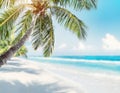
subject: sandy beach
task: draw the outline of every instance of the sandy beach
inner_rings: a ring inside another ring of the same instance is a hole
[[[120,75],[109,73],[110,74],[103,73],[91,72],[88,70],[81,69],[77,69],[72,67],[65,66],[52,64],[46,63],[46,64],[41,62],[41,63],[31,61],[23,59],[17,58],[13,58],[12,60],[8,62],[8,64],[0,68],[0,93],[120,93]]]

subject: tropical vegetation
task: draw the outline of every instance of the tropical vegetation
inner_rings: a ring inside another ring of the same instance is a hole
[[[12,46],[14,41],[17,41],[15,39],[14,30],[9,32],[11,32],[11,34],[6,38],[8,39],[1,40],[0,43],[0,55],[4,53],[9,50],[10,47],[11,49],[11,45]],[[20,56],[28,57],[27,56],[27,51],[28,51],[26,47],[26,46],[23,45],[14,55],[15,57]]]
[[[57,22],[66,28],[73,33],[80,39],[84,39],[86,36],[86,27],[84,23],[75,15],[68,10],[69,9],[73,9],[80,12],[81,10],[85,10],[85,9],[89,10],[96,7],[96,0],[0,0],[0,6],[1,10],[0,15],[0,41],[1,41],[8,38],[10,34],[9,34],[12,29],[15,29],[16,34],[15,41],[12,45],[5,53],[1,54],[0,59],[0,65],[2,65],[4,64],[23,46],[31,35],[33,48],[34,48],[35,50],[42,46],[43,51],[43,55],[46,57],[50,56],[52,54],[54,47],[54,41],[55,43],[54,35],[53,18],[56,18]]]

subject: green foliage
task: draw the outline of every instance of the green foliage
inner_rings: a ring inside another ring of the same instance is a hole
[[[54,29],[53,29],[52,19],[51,16],[48,16],[47,14],[46,19],[45,21],[47,25],[46,27],[48,28],[46,29],[46,34],[43,36],[43,44],[44,44],[44,49],[43,50],[44,51],[44,55],[46,57],[50,56],[52,53],[54,48],[54,42],[55,40],[54,40]],[[48,26],[48,27],[47,26]]]
[[[66,7],[71,7],[75,9],[75,10],[88,9],[88,10],[94,7],[96,7],[96,0],[42,0],[40,1],[32,0],[33,2],[32,4],[28,4],[24,3],[26,0],[19,0],[23,3],[16,5],[14,4],[16,0],[0,0],[0,7],[3,6],[7,7],[3,13],[0,13],[0,40],[8,40],[11,35],[11,32],[14,27],[15,27],[16,31],[16,33],[14,41],[13,40],[11,44],[14,45],[20,41],[27,31],[31,26],[31,23],[33,27],[32,38],[32,43],[33,47],[35,50],[42,46],[43,50],[43,53],[45,57],[47,57],[51,55],[53,51],[54,47],[54,32],[52,20],[52,16],[56,16],[57,21],[66,28],[70,30],[72,32],[80,39],[84,39],[86,36],[86,27],[84,23],[76,16],[66,9]],[[23,49],[19,49],[22,51],[26,51],[26,49],[24,47]],[[24,53],[22,52],[15,55],[20,55]],[[19,21],[18,24],[15,24],[16,20]],[[21,19],[20,16],[20,15],[23,15]],[[37,20],[34,19],[37,17]],[[32,24],[35,23],[34,25]]]
[[[1,54],[8,50],[10,42],[11,41],[6,40],[2,40],[1,42],[0,40],[0,54]]]
[[[51,7],[51,11],[53,15],[55,15],[58,22],[58,23],[62,24],[62,25],[70,30],[74,33],[75,33],[77,37],[81,39],[81,38],[85,38],[86,34],[86,30],[85,32],[86,27],[84,23],[74,15],[72,13],[65,9],[60,7],[54,6],[55,7]]]
[[[24,46],[22,46],[15,54],[14,56],[17,56],[15,57],[19,56],[23,56],[27,57],[26,53],[28,52],[27,48]]]
[[[3,7],[1,8],[9,7],[14,5],[16,0],[0,0],[0,8]]]
[[[9,50],[9,49],[12,45],[12,39],[10,37],[9,40],[2,40],[0,43],[0,55],[4,53],[8,50]],[[27,57],[26,52],[27,54],[27,48],[24,46],[22,46],[16,53],[14,56],[23,56]]]
[[[19,6],[15,7],[12,7],[6,10],[2,13],[0,13],[0,39],[3,40],[7,38],[8,36],[9,38],[10,31],[12,31],[14,24],[20,13],[23,8],[23,6],[17,7]]]
[[[42,28],[44,27],[42,27],[44,23],[44,19],[40,16],[39,15],[36,21],[35,26],[33,30],[32,37],[32,44],[34,49],[37,50],[40,45],[42,46],[42,33],[44,33],[44,30]]]
[[[32,35],[33,39],[32,37],[33,46],[35,50],[38,49],[39,46],[43,47],[43,51],[45,51],[43,53],[45,57],[46,57],[50,56],[53,51],[54,45],[54,35],[53,30],[54,32],[53,28],[51,16],[50,16],[46,14],[45,16],[39,16],[37,19],[34,30]]]
[[[56,5],[63,6],[64,7],[69,6],[74,8],[75,9],[80,10],[84,8],[89,10],[90,9],[94,7],[96,8],[96,4],[97,0],[50,0]]]
[[[22,19],[18,24],[18,28],[17,26],[16,32],[18,32],[18,33],[14,41],[13,40],[13,44],[15,44],[22,38],[25,33],[29,28],[31,24],[32,20],[32,12],[30,11],[26,11],[24,15],[23,14]]]

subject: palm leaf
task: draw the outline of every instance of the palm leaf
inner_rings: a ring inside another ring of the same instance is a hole
[[[29,4],[30,4],[30,0],[0,0],[0,8],[5,8],[10,7],[14,5]]]
[[[54,47],[54,41],[55,43],[54,36],[54,31],[53,27],[52,20],[51,16],[47,15],[46,18],[45,17],[47,24],[46,22],[47,25],[46,26],[47,30],[46,28],[46,34],[44,34],[43,39],[44,48],[43,51],[44,56],[47,57],[51,55],[53,51]],[[48,22],[47,23],[47,21],[48,21]]]
[[[65,28],[67,28],[74,33],[75,33],[76,36],[81,39],[82,38],[83,40],[86,36],[86,30],[85,32],[86,27],[84,23],[74,15],[72,13],[65,9],[60,7],[54,6],[55,7],[51,7],[51,11],[53,15],[54,14],[55,15],[58,22],[58,23],[62,24]]]
[[[62,6],[69,6],[74,8],[75,9],[80,9],[84,8],[89,9],[97,6],[96,5],[97,0],[51,0],[54,4]]]
[[[21,12],[21,11],[23,8],[22,4],[20,7],[16,6],[18,7],[13,7],[6,10],[2,13],[0,15],[0,39],[3,39],[8,37],[9,35],[9,31],[12,31],[14,23],[18,17]]]
[[[16,1],[17,0],[0,0],[0,8],[3,7],[1,8],[6,8],[14,5]]]
[[[54,36],[53,29],[52,20],[50,16],[48,15],[44,16],[43,18],[43,16],[39,16],[39,17],[36,22],[36,25],[34,31],[32,35],[33,39],[32,40],[34,49],[38,49],[39,46],[43,47],[43,55],[46,57],[50,56],[53,51],[54,47]]]
[[[17,27],[16,32],[18,33],[15,38],[15,40],[11,43],[15,44],[22,38],[25,33],[29,28],[31,24],[32,20],[32,13],[29,9],[28,12],[27,10],[23,16],[22,15],[22,20],[17,24],[20,26]]]
[[[35,26],[33,30],[32,37],[32,44],[34,49],[37,50],[40,45],[42,45],[42,34],[44,30],[42,28],[43,25],[41,25],[45,23],[44,22],[42,16],[39,16],[36,21]]]
[[[26,54],[28,51],[26,47],[24,46],[22,46],[15,54],[15,56],[23,56],[27,57],[27,54]]]

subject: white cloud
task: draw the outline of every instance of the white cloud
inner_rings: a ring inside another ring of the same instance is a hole
[[[120,42],[117,38],[112,35],[108,33],[109,34],[105,34],[107,35],[102,39],[103,44],[102,48],[103,46],[103,49],[108,50],[120,50]]]
[[[78,45],[73,47],[73,50],[85,50],[86,48],[85,44],[84,44],[81,42],[79,42]]]
[[[79,50],[77,51],[82,50],[93,50],[93,47],[89,45],[82,43],[84,42],[79,42],[78,45],[73,47],[73,50]]]
[[[67,46],[68,45],[64,43],[62,44],[57,48],[60,49],[65,49]]]

